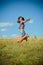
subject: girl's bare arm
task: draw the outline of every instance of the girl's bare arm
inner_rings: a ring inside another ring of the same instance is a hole
[[[30,21],[30,18],[29,18],[24,21],[26,22]]]
[[[25,22],[23,23],[30,21],[30,18],[29,18],[25,20],[20,23]]]

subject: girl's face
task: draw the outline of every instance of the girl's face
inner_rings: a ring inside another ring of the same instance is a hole
[[[22,19],[22,18],[20,18],[19,20],[21,23]]]

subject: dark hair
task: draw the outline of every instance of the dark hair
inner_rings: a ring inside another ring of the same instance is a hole
[[[18,21],[16,22],[20,23],[19,19],[22,18],[23,22],[25,20],[24,17],[20,16],[19,18],[18,16]]]

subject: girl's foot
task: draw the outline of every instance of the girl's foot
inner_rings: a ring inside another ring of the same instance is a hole
[[[27,40],[29,36],[27,33],[26,36],[25,40],[27,41]]]

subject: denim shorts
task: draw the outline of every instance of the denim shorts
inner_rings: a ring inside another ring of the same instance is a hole
[[[21,34],[21,36],[24,36],[26,34],[25,31],[22,31]]]

